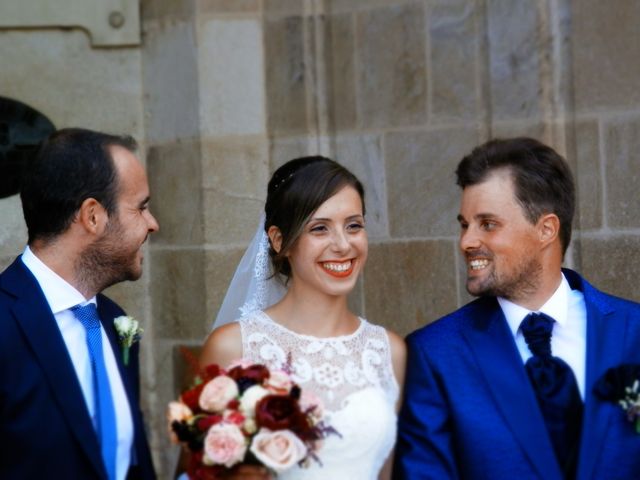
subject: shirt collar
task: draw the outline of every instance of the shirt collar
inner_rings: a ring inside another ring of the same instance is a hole
[[[562,273],[562,279],[560,284],[554,293],[538,311],[546,314],[553,318],[558,324],[563,325],[567,322],[569,303],[569,295],[571,291],[570,284]],[[515,338],[522,321],[531,311],[508,300],[498,296],[497,299],[504,314],[510,328]]]
[[[34,254],[27,245],[21,258],[26,267],[29,269],[36,279],[54,315],[79,304],[97,303],[95,296],[87,300],[81,293],[52,270]]]

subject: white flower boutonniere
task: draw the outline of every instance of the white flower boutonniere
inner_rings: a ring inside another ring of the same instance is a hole
[[[130,316],[119,316],[114,319],[114,325],[118,334],[120,345],[122,349],[123,359],[124,364],[128,366],[129,360],[129,350],[133,343],[140,340],[143,330],[139,325],[139,321]]]

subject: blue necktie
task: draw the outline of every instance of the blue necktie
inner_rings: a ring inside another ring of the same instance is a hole
[[[565,361],[551,354],[551,339],[554,319],[542,313],[530,313],[523,321],[520,327],[529,348],[533,356],[526,361],[525,368],[534,389],[555,453],[567,479],[575,478],[575,471],[581,431],[583,406],[574,373]]]
[[[116,479],[116,461],[117,439],[115,411],[103,354],[101,329],[96,307],[92,302],[84,306],[76,306],[71,309],[75,315],[85,328],[87,343],[92,369],[95,412],[95,425],[105,467],[110,480]]]

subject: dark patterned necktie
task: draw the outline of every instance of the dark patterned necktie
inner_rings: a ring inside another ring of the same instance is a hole
[[[86,340],[91,364],[96,422],[95,427],[101,449],[101,453],[109,479],[115,479],[116,465],[117,437],[115,411],[108,377],[104,360],[102,342],[102,334],[97,310],[94,304],[90,303],[84,306],[76,306],[71,309],[76,317],[82,324],[86,331]]]
[[[556,455],[567,479],[575,478],[577,459],[582,421],[583,406],[574,373],[565,361],[551,354],[551,338],[554,320],[543,313],[530,313],[523,321],[520,327],[526,342],[533,356],[527,360],[525,367],[532,385]]]

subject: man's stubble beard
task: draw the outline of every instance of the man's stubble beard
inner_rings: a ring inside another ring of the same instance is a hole
[[[474,296],[483,297],[492,296],[497,297],[501,297],[516,303],[518,300],[525,299],[536,293],[540,285],[543,270],[540,262],[535,257],[529,260],[523,259],[518,268],[513,276],[505,278],[498,278],[494,269],[488,278],[481,283],[476,288],[470,287],[470,283],[467,279],[467,289],[468,293]]]
[[[78,275],[78,280],[87,290],[98,293],[111,286],[121,282],[140,278],[141,271],[134,271],[134,262],[137,251],[131,252],[123,249],[121,240],[124,232],[119,222],[115,219],[110,219],[104,232],[103,236],[87,247],[80,255],[76,265],[76,271]]]

